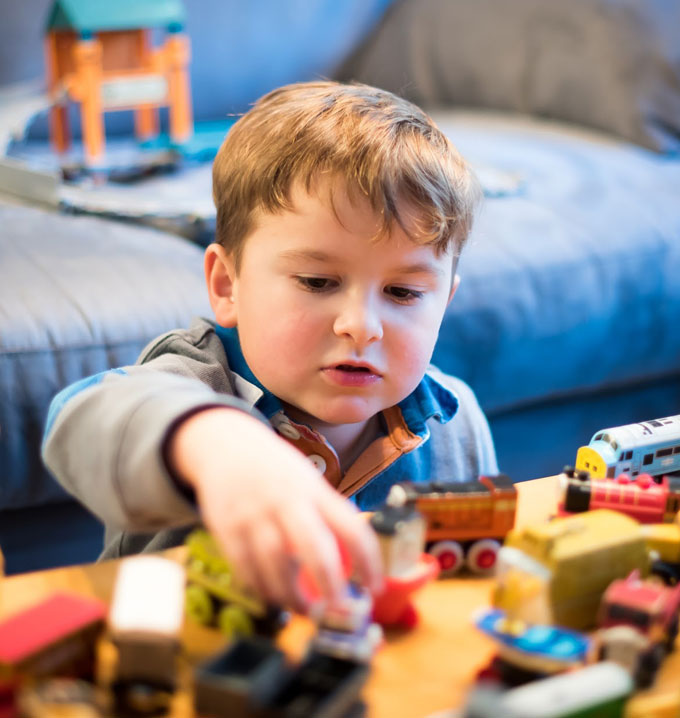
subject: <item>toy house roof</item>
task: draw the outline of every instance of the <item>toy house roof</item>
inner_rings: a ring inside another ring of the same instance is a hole
[[[55,0],[48,15],[46,30],[73,30],[80,33],[86,32],[124,30],[164,26],[183,26],[185,19],[185,10],[181,0]]]

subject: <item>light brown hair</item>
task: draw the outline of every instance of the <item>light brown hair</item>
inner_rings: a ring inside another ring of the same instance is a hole
[[[216,239],[233,257],[238,271],[245,238],[253,230],[256,212],[262,210],[273,213],[293,209],[289,194],[293,183],[301,181],[308,192],[321,173],[344,180],[350,197],[358,192],[365,197],[382,220],[381,234],[388,232],[395,220],[413,241],[434,245],[439,253],[453,246],[454,254],[458,255],[470,231],[474,212],[480,198],[479,186],[468,166],[451,143],[426,114],[415,105],[389,92],[365,85],[319,81],[284,86],[265,95],[235,123],[221,146],[213,165],[213,197],[217,212]],[[416,221],[405,222],[404,211],[406,207],[415,209]]]

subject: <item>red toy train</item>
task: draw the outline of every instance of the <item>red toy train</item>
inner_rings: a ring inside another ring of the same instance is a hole
[[[594,478],[586,471],[576,471],[568,466],[564,471],[558,508],[560,514],[568,514],[604,508],[611,509],[627,514],[641,523],[666,523],[674,521],[680,507],[680,476],[663,476],[661,483],[656,483],[649,474],[640,474],[633,479],[628,474],[621,474],[614,478]]]

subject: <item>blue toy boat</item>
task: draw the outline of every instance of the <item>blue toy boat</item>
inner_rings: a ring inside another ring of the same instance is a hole
[[[474,622],[478,629],[494,641],[498,646],[499,655],[509,662],[527,669],[547,673],[555,673],[586,662],[591,648],[591,639],[583,633],[555,626],[525,624],[519,632],[515,626],[511,627],[504,611],[492,609],[481,613]]]

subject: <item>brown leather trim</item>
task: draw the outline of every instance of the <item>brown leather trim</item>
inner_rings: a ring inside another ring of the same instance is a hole
[[[410,452],[422,443],[422,438],[410,431],[404,420],[401,410],[396,406],[383,411],[388,430],[388,434],[377,439],[371,443],[350,467],[336,487],[339,492],[346,496],[351,496],[364,486],[375,476],[394,462],[403,454]]]

